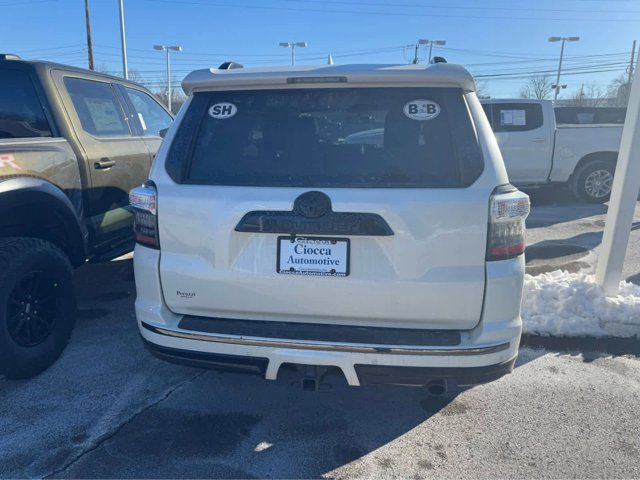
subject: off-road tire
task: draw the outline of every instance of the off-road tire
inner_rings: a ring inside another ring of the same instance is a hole
[[[57,247],[49,242],[40,239],[23,237],[0,238],[0,373],[11,379],[22,379],[34,376],[45,370],[58,359],[68,342],[75,324],[76,308],[73,280],[73,269],[67,256]],[[31,322],[27,326],[24,321]]]
[[[603,203],[609,200],[614,172],[615,172],[615,163],[602,160],[592,160],[580,166],[573,175],[572,184],[572,190],[575,196],[581,201],[589,203]],[[600,172],[607,172],[606,178],[609,186],[607,193],[603,195],[593,195],[594,188],[588,184],[589,180],[593,180],[593,176],[598,176]]]

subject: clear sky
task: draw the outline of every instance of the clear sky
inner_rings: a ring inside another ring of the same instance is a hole
[[[259,0],[124,0],[129,63],[151,86],[160,86],[165,81],[163,53],[152,50],[153,44],[181,45],[185,51],[173,55],[174,77],[179,80],[192,69],[215,66],[226,60],[234,60],[247,66],[288,64],[291,52],[277,46],[281,41],[306,41],[309,47],[298,50],[298,64],[324,63],[331,52],[335,63],[407,63],[413,51],[405,47],[420,38],[446,40],[446,47],[434,47],[434,54],[445,56],[449,62],[465,64],[476,76],[493,75],[483,82],[485,92],[494,96],[517,96],[528,74],[556,70],[560,44],[547,42],[548,36],[581,36],[580,41],[566,45],[563,83],[568,84],[567,92],[591,84],[605,88],[611,79],[625,72],[629,62],[632,41],[640,38],[640,0]],[[0,52],[16,53],[26,58],[45,59],[87,67],[84,0],[0,0]],[[89,0],[96,66],[121,74],[118,0]],[[426,53],[423,49],[419,56],[423,61]]]

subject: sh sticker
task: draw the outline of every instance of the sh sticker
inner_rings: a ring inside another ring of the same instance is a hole
[[[226,102],[222,102],[214,105],[209,108],[209,115],[216,119],[227,119],[233,117],[237,112],[237,108],[234,104]]]
[[[438,116],[440,112],[440,107],[436,102],[429,100],[414,100],[406,103],[403,109],[404,114],[409,118],[415,120],[430,120]]]

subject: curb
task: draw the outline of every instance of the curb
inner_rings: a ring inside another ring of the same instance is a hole
[[[531,334],[523,334],[521,338],[521,346],[536,348],[542,348],[550,350],[576,350],[584,352],[601,352],[616,355],[631,355],[640,356],[640,339],[636,337],[560,337],[546,336]]]

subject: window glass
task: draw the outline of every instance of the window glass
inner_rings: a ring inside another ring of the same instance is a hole
[[[565,124],[624,124],[626,113],[626,108],[616,107],[589,107],[579,106],[575,107],[555,107],[556,122],[560,125]]]
[[[196,94],[173,144],[168,163],[182,171],[187,182],[220,185],[327,187],[457,187],[469,185],[483,170],[483,162],[461,89],[452,88],[340,88],[213,92]]]
[[[2,69],[0,73],[0,139],[8,138],[52,137],[52,132],[34,86],[27,73],[10,69]]]
[[[81,123],[82,127],[86,132],[96,136],[113,136],[130,135],[130,130],[124,118],[124,113],[120,104],[116,98],[112,86],[107,83],[70,77],[66,77],[64,81]]]
[[[127,94],[135,109],[143,131],[143,135],[148,136],[159,136],[161,130],[168,128],[172,122],[172,118],[152,97],[145,93],[131,88],[125,87]]]
[[[542,105],[535,103],[491,103],[491,122],[494,132],[523,131],[533,130],[542,126],[543,122]]]

